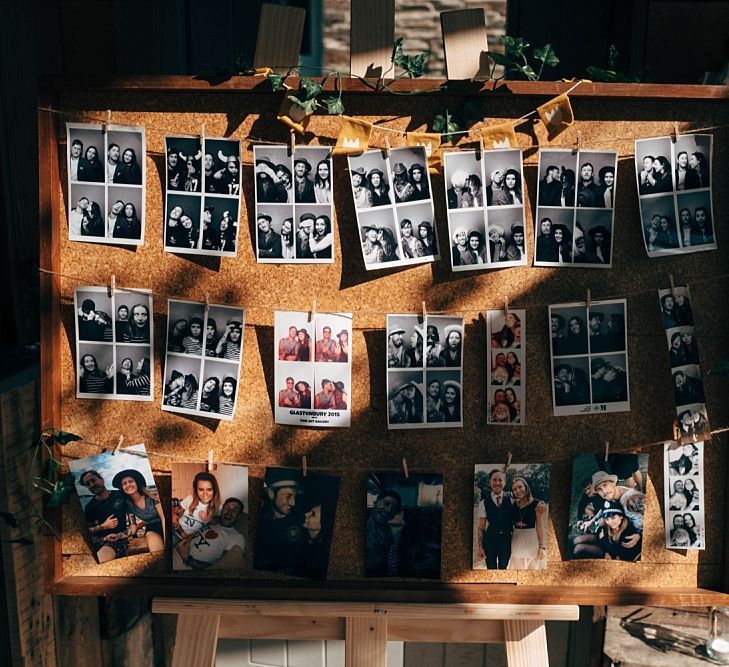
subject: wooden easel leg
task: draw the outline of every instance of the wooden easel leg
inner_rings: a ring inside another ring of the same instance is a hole
[[[387,659],[387,621],[385,617],[346,617],[345,655],[345,667],[386,667]]]
[[[527,620],[504,621],[504,632],[506,648],[507,663],[509,667],[549,667],[546,634],[546,629],[543,621]]]
[[[212,613],[208,614],[188,614],[182,613],[178,615],[175,644],[173,651],[172,667],[213,667],[215,661],[220,615]]]

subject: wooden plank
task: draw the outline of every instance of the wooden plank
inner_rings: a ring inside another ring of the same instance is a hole
[[[289,67],[298,65],[301,48],[306,11],[302,8],[264,3],[262,7],[254,60],[254,67],[271,67],[278,71],[286,71]]]
[[[394,0],[351,0],[350,43],[350,71],[352,75],[367,78],[379,78],[390,68],[394,39],[395,5]]]
[[[83,598],[59,596],[54,598],[55,616],[55,636],[62,640],[58,645],[57,655],[58,667],[76,667],[87,664],[92,665],[104,665],[100,635],[99,620],[99,601],[95,598]]]
[[[327,618],[294,616],[272,617],[255,617],[243,619],[239,615],[221,614],[218,637],[223,638],[252,639],[330,640],[345,640],[345,618]]]
[[[547,649],[546,629],[543,622],[527,620],[514,620],[512,621],[504,621],[504,630],[507,660],[509,667],[549,667],[549,661]]]
[[[470,9],[454,10],[441,12],[440,16],[446,68],[446,73],[449,80],[459,80],[479,78],[489,78],[489,63],[486,54],[488,50],[488,42],[485,18],[483,7]]]
[[[345,660],[345,667],[387,667],[387,619],[383,617],[369,618],[356,617],[346,619]]]
[[[503,621],[499,620],[430,619],[419,618],[411,621],[403,618],[392,618],[388,617],[388,641],[398,641],[427,643],[431,642],[458,643],[504,643],[504,634]]]
[[[173,655],[172,667],[210,667],[214,666],[220,616],[216,614],[179,614],[177,623],[176,638]]]

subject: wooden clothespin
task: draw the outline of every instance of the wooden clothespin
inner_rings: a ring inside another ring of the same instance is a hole
[[[302,476],[305,478],[307,475],[307,458],[305,454],[303,457],[302,455]]]
[[[509,451],[507,455],[507,459],[506,463],[504,467],[504,474],[506,474],[511,464],[512,460],[512,453]]]
[[[427,315],[426,304],[424,300],[422,302],[422,313],[423,323],[425,326],[425,323]]]
[[[482,159],[485,149],[484,144],[483,137],[482,134],[479,138],[479,151],[477,159],[480,160]]]
[[[606,440],[604,443],[605,448],[604,457],[604,461],[607,462],[608,460],[609,453],[609,449],[610,445],[609,446],[609,441]]]
[[[107,287],[107,293],[109,298],[111,299],[114,295],[116,287],[116,281],[115,276],[113,273],[111,276],[109,285]]]
[[[391,148],[390,141],[388,136],[385,136],[384,139],[385,144],[384,153],[386,158],[390,158],[391,156]]]
[[[213,449],[208,450],[207,467],[207,472],[211,472],[215,470],[217,466],[214,462],[214,453]]]
[[[508,297],[506,296],[504,296],[504,315],[505,317],[508,313],[509,309]]]
[[[673,121],[673,132],[671,136],[671,139],[672,143],[676,143],[679,133],[677,121]]]
[[[591,305],[591,291],[589,287],[588,287],[586,291],[586,306],[587,310],[589,311]],[[589,317],[589,313],[588,311],[588,317]]]
[[[124,436],[120,435],[118,440],[115,446],[112,451],[111,455],[115,455],[117,451],[120,447],[122,444],[124,440]]]
[[[311,307],[309,321],[313,322],[316,316],[317,308],[315,299],[313,299],[311,303]]]
[[[678,419],[675,419],[672,424],[673,436],[673,440],[676,441],[676,446],[680,445],[681,435],[680,431],[680,427]]]
[[[204,142],[206,134],[206,124],[202,123],[200,127],[200,138],[201,142]]]
[[[106,115],[106,119],[102,124],[102,131],[105,135],[106,134],[108,130],[108,125],[112,124],[111,123],[111,110],[107,109]]]
[[[675,286],[674,281],[673,274],[669,274],[669,280],[671,292],[671,293],[675,298]]]
[[[295,131],[292,130],[290,133],[290,141],[288,149],[289,149],[289,156],[293,156],[295,152],[296,144],[296,135]]]
[[[574,145],[572,149],[572,153],[573,155],[577,154],[580,149],[581,141],[581,131],[577,129],[576,133],[576,137]]]
[[[209,293],[206,291],[204,294],[204,301],[205,309],[207,310],[209,306]]]
[[[406,457],[402,457],[402,465],[405,479],[408,479],[409,477],[408,465],[407,464]]]

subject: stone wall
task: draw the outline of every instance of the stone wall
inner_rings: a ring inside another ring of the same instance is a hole
[[[426,77],[445,77],[445,70],[440,21],[440,12],[448,10],[480,7],[484,9],[490,49],[496,51],[503,50],[498,38],[505,33],[507,0],[477,1],[473,0],[396,0],[395,29],[395,37],[404,37],[405,52],[411,54],[431,50]],[[323,40],[324,52],[322,66],[340,71],[349,71],[350,5],[350,0],[323,0]]]

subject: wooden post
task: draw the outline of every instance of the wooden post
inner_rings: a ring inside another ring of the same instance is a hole
[[[390,65],[394,39],[394,21],[395,11],[394,0],[351,0],[350,45],[350,70],[353,75],[369,78],[380,78]]]
[[[544,621],[518,619],[520,620],[504,620],[504,630],[506,649],[507,663],[509,667],[549,667],[549,662],[547,649],[546,630]]]
[[[380,617],[355,617],[346,619],[345,658],[345,667],[387,667],[387,620],[385,616]]]
[[[182,613],[178,615],[176,637],[173,656],[172,667],[214,667],[220,615],[211,612],[202,614],[190,614]]]
[[[261,8],[261,12],[253,67],[270,67],[279,72],[285,72],[289,67],[298,65],[303,34],[306,11],[302,8],[264,3]]]
[[[480,8],[446,11],[441,13],[441,25],[447,78],[451,80],[459,80],[479,78],[488,78],[489,69],[488,58],[485,53],[488,49],[487,35],[484,10]]]

